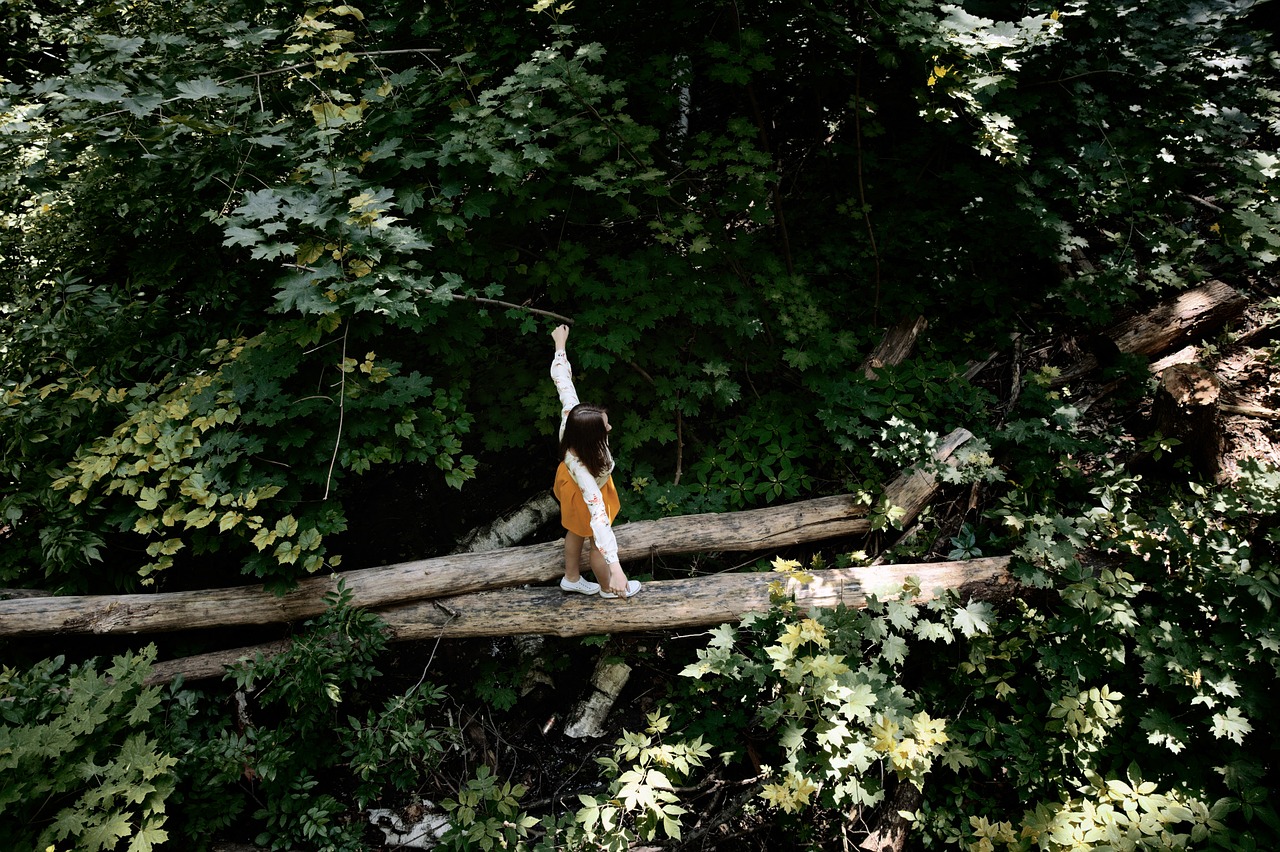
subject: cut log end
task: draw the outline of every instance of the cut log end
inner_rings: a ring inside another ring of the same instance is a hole
[[[902,363],[911,353],[919,336],[928,327],[928,321],[922,316],[905,318],[887,331],[876,348],[861,365],[861,370],[867,379],[876,379],[879,370],[885,366],[892,366]]]

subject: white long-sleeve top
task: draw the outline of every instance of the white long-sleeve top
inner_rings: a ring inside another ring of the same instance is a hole
[[[581,491],[589,511],[591,527],[595,543],[609,565],[619,565],[616,538],[613,533],[601,489],[608,480],[614,467],[612,456],[607,455],[607,467],[598,477],[593,475],[583,462],[570,449],[563,460],[571,476]],[[562,408],[558,436],[563,437],[568,415],[580,403],[572,378],[572,369],[566,352],[562,350],[556,352],[551,365],[550,374],[557,391]]]

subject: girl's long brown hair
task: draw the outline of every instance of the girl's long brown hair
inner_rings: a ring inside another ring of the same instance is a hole
[[[580,403],[571,410],[566,420],[565,428],[559,444],[560,459],[564,459],[567,452],[571,451],[587,468],[597,478],[607,470],[610,458],[608,447],[604,416],[607,412],[606,408],[592,404]]]

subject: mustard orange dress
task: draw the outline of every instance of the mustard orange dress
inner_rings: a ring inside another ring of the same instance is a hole
[[[617,545],[611,526],[613,520],[619,512],[620,502],[611,474],[614,464],[612,457],[608,458],[607,469],[599,476],[594,476],[576,455],[570,451],[558,466],[553,491],[561,506],[561,521],[564,528],[584,538],[592,538],[608,564],[618,564]],[[580,403],[572,380],[572,369],[565,351],[556,351],[550,370],[562,407],[559,435],[563,436],[568,413]]]
[[[553,491],[561,506],[561,523],[565,529],[585,538],[598,537],[591,524],[592,515],[582,490],[570,473],[567,465],[562,461],[557,468]],[[620,510],[620,501],[611,475],[599,489],[610,526]]]

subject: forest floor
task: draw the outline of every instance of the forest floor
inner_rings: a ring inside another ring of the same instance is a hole
[[[1279,301],[1274,297],[1252,305],[1235,329],[1236,337],[1244,342],[1228,343],[1214,364],[1214,371],[1222,381],[1224,390],[1234,404],[1248,404],[1273,412],[1280,412],[1280,387],[1275,368],[1280,356],[1280,345],[1275,342],[1280,335]],[[1242,459],[1251,459],[1280,468],[1280,420],[1230,413],[1224,418],[1223,472],[1226,477],[1235,477]]]

